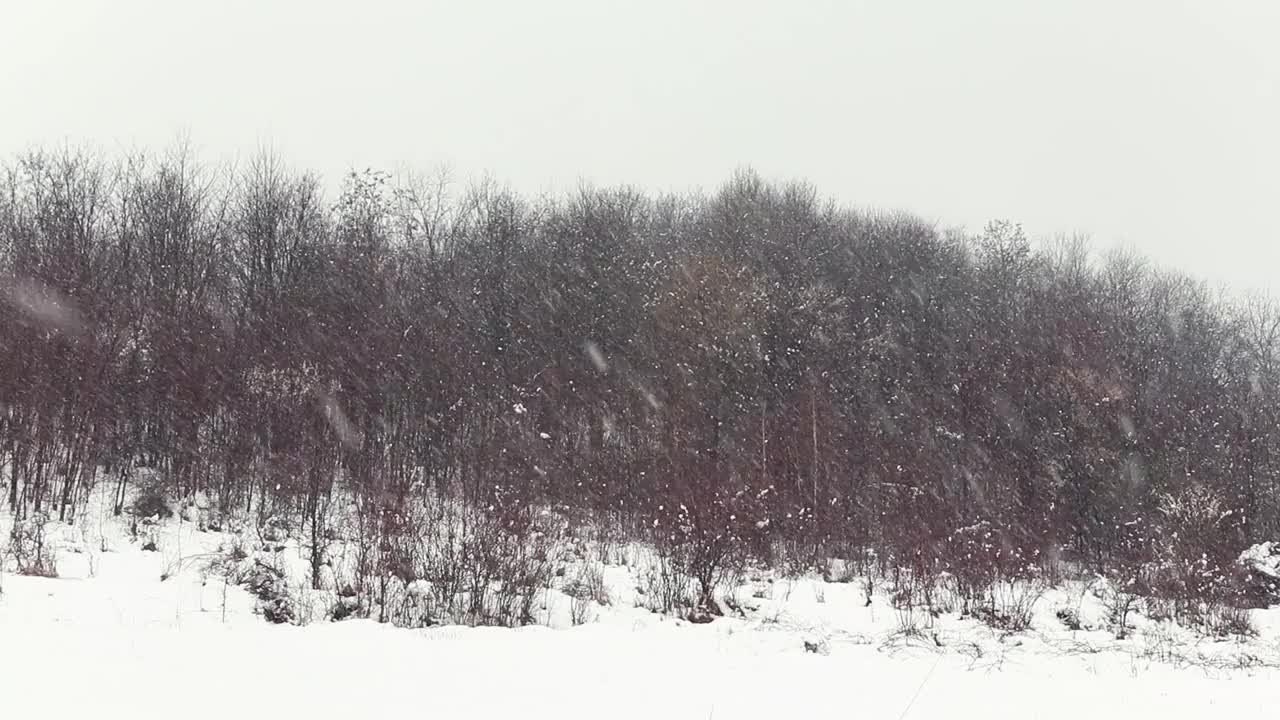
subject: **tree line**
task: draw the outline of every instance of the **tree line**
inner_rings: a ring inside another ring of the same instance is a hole
[[[653,195],[622,186],[530,199],[489,181],[461,187],[443,174],[394,178],[377,172],[352,173],[330,203],[319,180],[265,154],[234,168],[210,168],[182,149],[116,158],[65,148],[11,158],[0,180],[0,446],[6,502],[13,515],[73,519],[94,487],[114,491],[119,512],[142,467],[169,498],[205,494],[221,512],[293,518],[320,543],[335,496],[349,497],[381,538],[396,535],[424,498],[452,497],[510,529],[528,527],[547,508],[580,514],[625,537],[648,539],[678,555],[704,587],[742,558],[774,558],[782,545],[801,556],[870,554],[904,568],[980,566],[1014,575],[1059,555],[1101,569],[1145,562],[1188,530],[1168,527],[1175,509],[1196,501],[1213,512],[1194,551],[1227,562],[1244,547],[1280,532],[1280,426],[1276,401],[1280,312],[1269,298],[1235,298],[1127,252],[1096,253],[1080,238],[1033,245],[1017,225],[995,221],[978,233],[948,231],[908,214],[858,211],[824,199],[807,183],[772,183],[740,171],[712,193]]]

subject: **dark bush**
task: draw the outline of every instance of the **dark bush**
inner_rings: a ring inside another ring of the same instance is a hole
[[[242,583],[258,600],[258,608],[264,618],[273,623],[296,623],[297,614],[289,595],[286,581],[283,572],[257,559],[253,564],[242,576]]]
[[[137,519],[151,518],[168,519],[174,515],[171,502],[164,491],[163,486],[159,483],[150,483],[141,487],[130,506],[130,513]]]
[[[1073,631],[1078,631],[1082,629],[1081,619],[1078,611],[1072,608],[1067,608],[1063,607],[1056,610],[1055,614],[1059,621],[1067,628]]]

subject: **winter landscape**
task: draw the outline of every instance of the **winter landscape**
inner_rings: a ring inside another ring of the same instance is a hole
[[[302,720],[416,717],[695,720],[1014,718],[1261,720],[1280,716],[1280,182],[1280,4],[1270,0],[969,0],[386,0],[336,1],[41,0],[0,13],[0,718]]]
[[[35,151],[9,164],[0,216],[6,278],[0,382],[3,482],[0,675],[18,703],[70,715],[111,710],[136,716],[304,713],[309,716],[385,715],[422,705],[449,716],[759,717],[858,711],[877,717],[1270,713],[1280,683],[1280,425],[1276,421],[1280,311],[1267,297],[1227,298],[1185,275],[1151,269],[1135,254],[1097,254],[1082,240],[1033,245],[1016,225],[995,221],[980,233],[945,232],[907,215],[856,212],[821,199],[812,187],[740,172],[713,193],[650,197],[624,187],[530,200],[498,187],[353,172],[335,203],[324,203],[316,181],[265,155],[236,171],[205,167],[183,149],[119,160],[83,151]]]

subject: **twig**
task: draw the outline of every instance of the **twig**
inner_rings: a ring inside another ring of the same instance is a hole
[[[920,695],[923,689],[932,675],[941,660],[941,656],[939,656],[926,674],[915,692],[899,716],[897,720],[903,720],[907,715]]]

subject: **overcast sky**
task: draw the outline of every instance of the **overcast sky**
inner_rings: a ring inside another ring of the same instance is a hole
[[[858,206],[910,210],[942,224],[979,228],[989,218],[1020,220],[1035,237],[1083,231],[1102,247],[1128,243],[1159,262],[1238,289],[1280,288],[1280,41],[1280,3],[1275,0],[918,0],[754,2],[750,0],[534,0],[433,2],[420,0],[42,0],[0,0],[0,155],[51,142],[90,142],[104,148],[163,147],[185,132],[205,157],[221,159],[271,145],[294,164],[333,177],[354,166],[430,168],[445,162],[464,175],[488,172],[524,191],[573,187],[580,179],[664,189],[712,188],[738,166],[751,165],[770,178],[811,180],[825,193]]]

